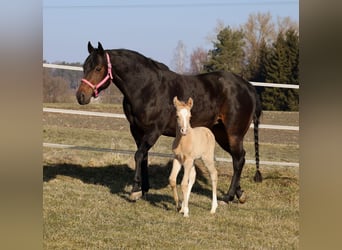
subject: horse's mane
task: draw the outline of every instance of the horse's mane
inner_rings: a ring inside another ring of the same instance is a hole
[[[157,67],[158,68],[162,70],[171,70],[166,65],[160,62],[154,60],[150,58],[146,58],[152,61],[152,63],[154,63]]]
[[[128,55],[131,54],[139,57],[148,64],[155,67],[160,70],[164,70],[168,71],[170,70],[169,67],[162,63],[147,57],[143,55],[136,51],[125,49],[117,49],[119,50],[115,50],[120,54],[124,54]]]

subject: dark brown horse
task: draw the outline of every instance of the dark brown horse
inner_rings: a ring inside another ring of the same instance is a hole
[[[231,154],[233,161],[233,177],[225,200],[232,201],[236,195],[240,202],[245,202],[245,197],[240,186],[240,177],[245,161],[245,151],[243,145],[243,139],[253,120],[254,124],[255,152],[257,170],[253,180],[261,182],[262,178],[259,171],[258,126],[261,113],[261,105],[255,89],[249,82],[230,72],[215,72],[190,76],[177,74],[173,72],[165,65],[144,56],[134,51],[122,49],[106,50],[98,42],[98,48],[94,48],[89,41],[88,46],[89,55],[83,65],[84,75],[76,95],[78,101],[80,105],[88,104],[92,97],[96,97],[99,92],[109,86],[112,81],[124,95],[123,108],[130,125],[130,130],[138,148],[135,154],[135,161],[136,165],[132,191],[130,196],[132,200],[138,199],[149,190],[148,165],[148,151],[156,142],[158,138],[162,135],[175,137],[177,127],[173,102],[173,97],[177,95],[180,100],[186,101],[191,96],[196,104],[193,108],[191,123],[193,127],[202,126],[208,127],[213,133],[217,142],[223,149]]]

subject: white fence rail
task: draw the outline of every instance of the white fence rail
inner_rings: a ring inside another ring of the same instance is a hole
[[[60,113],[67,114],[86,115],[93,116],[108,117],[117,118],[121,118],[125,119],[127,117],[123,114],[119,114],[102,112],[85,111],[66,109],[47,108],[43,108],[43,112]],[[275,125],[261,124],[260,123],[259,128],[269,129],[282,130],[286,130],[299,131],[299,127],[297,126],[293,126]],[[253,128],[253,124],[251,124],[251,128]]]
[[[295,89],[299,89],[299,85],[293,84],[285,84],[273,83],[255,82],[250,82],[252,85],[257,86],[269,87],[286,88]],[[83,71],[83,68],[81,67],[75,66],[63,65],[53,64],[43,63],[43,67],[48,68],[62,69],[79,71]]]

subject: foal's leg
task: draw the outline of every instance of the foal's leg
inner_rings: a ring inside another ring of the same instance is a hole
[[[217,171],[215,167],[214,159],[214,155],[213,152],[210,152],[208,156],[201,157],[208,170],[211,178],[212,184],[212,204],[210,213],[214,214],[215,213],[218,206],[217,199],[217,185],[218,175]]]
[[[184,163],[184,175],[181,184],[182,191],[183,195],[183,199],[182,208],[180,212],[182,212],[184,213],[184,217],[188,217],[189,216],[189,212],[188,203],[191,190],[190,188],[193,185],[190,182],[190,172],[193,176],[193,173],[191,169],[193,168],[193,159],[186,159]]]
[[[177,189],[177,182],[176,184],[178,174],[181,168],[181,164],[178,159],[174,159],[171,173],[169,177],[169,183],[172,189],[177,211],[181,210],[180,209],[178,194]]]
[[[194,165],[192,165],[191,170],[190,168],[189,179],[188,186],[186,196],[187,200],[187,204],[188,204],[190,197],[191,191],[196,179],[196,171]]]

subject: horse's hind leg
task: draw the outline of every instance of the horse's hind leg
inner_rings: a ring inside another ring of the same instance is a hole
[[[241,203],[245,202],[245,196],[242,191],[240,185],[240,178],[241,174],[245,161],[245,151],[243,148],[243,137],[231,135],[234,133],[228,133],[223,123],[218,123],[212,128],[212,132],[214,133],[216,141],[223,149],[231,154],[233,161],[233,175],[229,189],[227,195],[224,199],[228,202],[233,201],[235,196],[236,195]]]
[[[181,168],[181,163],[176,159],[174,159],[171,173],[169,177],[169,183],[172,189],[173,193],[174,200],[176,205],[176,210],[178,211],[180,210],[179,199],[177,189],[177,182],[176,184],[178,174]]]
[[[212,204],[210,213],[214,214],[215,213],[218,206],[217,199],[217,185],[218,175],[217,171],[215,167],[214,160],[214,156],[213,154],[207,157],[203,157],[202,159],[207,168],[209,172],[212,183]]]
[[[231,182],[231,184],[227,193],[228,198],[227,196],[228,201],[232,201],[233,200],[235,195],[236,195],[240,202],[244,203],[246,198],[241,189],[240,184],[240,179],[243,167],[244,167],[245,159],[245,151],[243,147],[243,142],[241,138],[237,137],[230,137],[230,143],[231,153],[233,161],[233,176]]]

